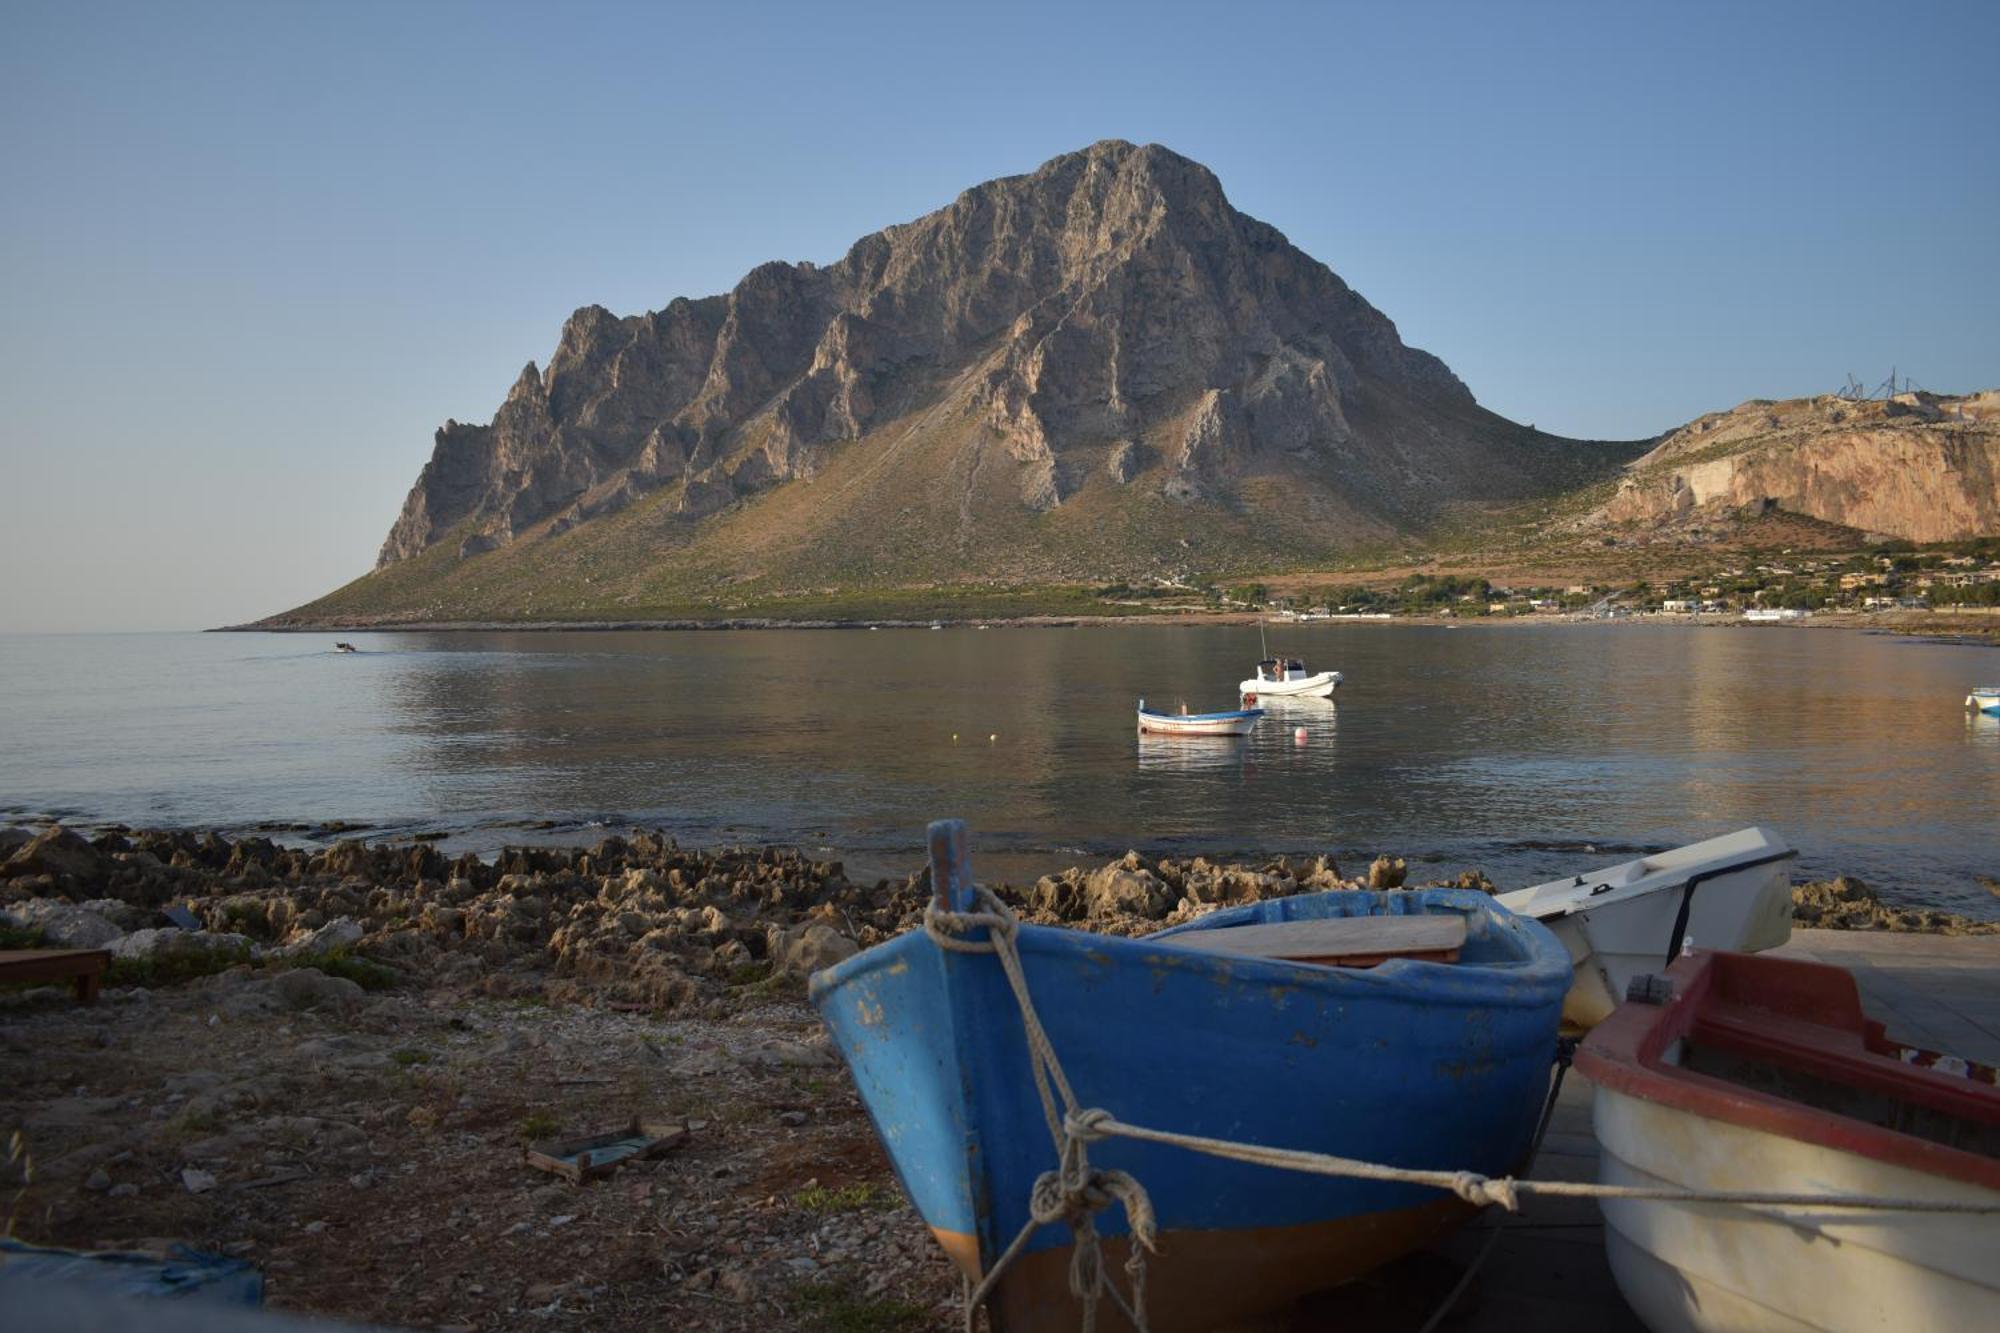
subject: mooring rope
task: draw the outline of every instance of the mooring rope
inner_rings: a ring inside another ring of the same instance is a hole
[[[1340,1178],[1417,1185],[1445,1191],[1478,1208],[1491,1204],[1517,1214],[1522,1195],[1948,1214],[2000,1214],[2000,1203],[1797,1192],[1714,1190],[1493,1177],[1470,1171],[1405,1168],[1306,1150],[1268,1147],[1144,1127],[1119,1120],[1107,1110],[1080,1106],[1034,1005],[1017,948],[1018,916],[985,886],[972,886],[976,911],[958,912],[927,905],[923,927],[939,947],[959,953],[993,953],[1001,966],[1021,1014],[1033,1079],[1058,1158],[1058,1169],[1040,1174],[1031,1189],[1028,1220],[967,1298],[964,1312],[966,1333],[973,1333],[977,1312],[1037,1228],[1060,1221],[1070,1226],[1074,1237],[1069,1286],[1083,1306],[1082,1333],[1094,1332],[1098,1301],[1109,1298],[1140,1333],[1149,1333],[1144,1298],[1147,1253],[1157,1251],[1157,1223],[1145,1187],[1127,1172],[1094,1170],[1088,1161],[1088,1145],[1112,1137],[1150,1142],[1253,1165]],[[1133,1291],[1129,1304],[1105,1273],[1094,1215],[1115,1202],[1124,1207],[1133,1240],[1125,1267]],[[975,929],[987,932],[984,939],[966,938]]]

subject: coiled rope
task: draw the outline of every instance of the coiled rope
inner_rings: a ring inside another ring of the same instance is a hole
[[[1340,1178],[1418,1185],[1446,1191],[1479,1208],[1493,1203],[1514,1214],[1523,1195],[1949,1214],[2000,1214],[2000,1203],[1794,1192],[1712,1190],[1493,1177],[1474,1172],[1404,1168],[1304,1150],[1276,1148],[1149,1128],[1124,1122],[1105,1109],[1080,1106],[1033,1003],[1017,947],[1019,923],[1016,914],[985,886],[973,885],[974,910],[960,913],[929,904],[923,926],[938,947],[958,953],[993,953],[1004,971],[1021,1015],[1033,1079],[1058,1158],[1058,1168],[1040,1175],[1030,1191],[1029,1219],[967,1297],[964,1312],[966,1333],[973,1333],[977,1313],[1032,1234],[1043,1225],[1064,1221],[1075,1235],[1068,1285],[1083,1306],[1082,1333],[1094,1333],[1098,1301],[1109,1298],[1140,1333],[1149,1333],[1144,1298],[1147,1252],[1157,1252],[1157,1225],[1149,1195],[1129,1172],[1091,1168],[1087,1146],[1113,1136],[1165,1145],[1253,1165]],[[1133,1240],[1125,1266],[1132,1292],[1129,1303],[1106,1274],[1094,1215],[1115,1202],[1124,1207]]]

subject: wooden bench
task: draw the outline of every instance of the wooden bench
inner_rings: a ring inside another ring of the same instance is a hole
[[[1393,958],[1456,963],[1469,931],[1465,917],[1454,914],[1399,914],[1323,918],[1188,931],[1161,939],[1157,942],[1212,953],[1335,966],[1371,967]]]
[[[102,976],[112,958],[109,950],[33,949],[29,950],[0,950],[0,983],[73,981],[77,998],[83,1004],[93,1003],[98,996]]]

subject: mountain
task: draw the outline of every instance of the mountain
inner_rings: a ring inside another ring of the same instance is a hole
[[[1294,567],[1421,531],[1461,508],[1542,496],[1608,475],[1644,447],[1562,440],[1486,412],[1440,359],[1404,344],[1390,320],[1275,229],[1232,208],[1211,171],[1163,148],[1108,141],[967,191],[943,210],[861,239],[837,264],[763,264],[731,291],[624,318],[592,305],[570,317],[546,368],[528,364],[488,425],[445,422],[370,575],[280,620],[434,620],[634,616],[939,585],[1028,586]]]
[[[1876,401],[1829,396],[1779,401],[1757,400],[1699,418],[1668,436],[1629,467],[1614,496],[1589,520],[1600,526],[1624,525],[1648,531],[1655,539],[1695,530],[1714,532],[1740,515],[1779,510],[1855,530],[1862,535],[1938,543],[2000,532],[2000,390],[1956,397],[1915,391]]]

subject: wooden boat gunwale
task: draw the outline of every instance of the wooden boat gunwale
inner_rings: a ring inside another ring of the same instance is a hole
[[[1987,1189],[2000,1190],[2000,1161],[1689,1069],[1668,1057],[1681,1042],[1735,1050],[1740,1027],[1725,1020],[1703,1023],[1704,1008],[1726,1005],[1716,997],[1730,969],[1754,968],[1785,988],[1774,993],[1793,1002],[1793,1013],[1772,1009],[1762,1025],[1783,1024],[1785,1040],[1771,1038],[1760,1043],[1767,1058],[1773,1051],[1805,1051],[1807,1059],[1787,1059],[1784,1066],[1802,1072],[1836,1071],[1837,1082],[1965,1116],[1968,1096],[1980,1086],[1966,1079],[1865,1050],[1870,1035],[1881,1041],[1881,1025],[1866,1018],[1851,974],[1822,963],[1704,950],[1679,960],[1666,972],[1675,992],[1664,1005],[1627,1002],[1593,1030],[1576,1054],[1576,1069],[1598,1087],[1687,1114],[1762,1132]],[[1861,1039],[1864,1052],[1842,1051],[1831,1039],[1810,1040],[1813,1028]],[[2000,1098],[1981,1098],[1976,1104],[1989,1107],[1982,1119],[2000,1115]],[[1826,1056],[1814,1071],[1813,1052]],[[1761,1015],[1767,1012],[1750,1005],[1739,1006]]]

